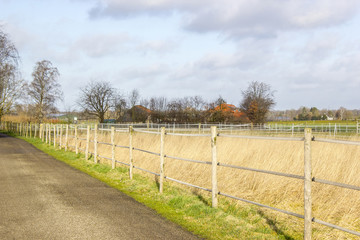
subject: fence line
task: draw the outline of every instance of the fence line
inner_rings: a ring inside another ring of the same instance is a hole
[[[219,132],[230,132],[230,133],[238,131],[257,131],[271,133],[291,133],[292,136],[296,133],[303,133],[305,128],[311,128],[313,132],[320,133],[328,134],[330,136],[335,136],[338,134],[359,134],[360,124],[359,122],[349,124],[349,123],[342,124],[340,123],[335,123],[323,124],[313,123],[310,121],[309,123],[289,124],[270,123],[259,125],[245,124],[241,124],[207,123],[189,124],[187,123],[183,124],[173,123],[150,123],[144,124],[140,123],[118,124],[99,124],[100,129],[106,130],[113,126],[117,129],[123,129],[126,131],[131,125],[136,129],[144,129],[149,130],[154,128],[159,134],[161,127],[166,127],[170,131],[174,132],[193,131],[198,131],[199,133],[210,132],[210,126],[216,125]]]
[[[87,125],[87,138],[82,138],[78,137],[78,126],[65,125],[65,142],[61,141],[63,125],[40,124],[39,126],[32,124],[18,124],[6,122],[1,122],[0,129],[16,133],[22,136],[29,137],[37,137],[37,129],[39,138],[46,143],[63,148],[67,151],[67,147],[74,148],[77,154],[78,150],[85,151],[86,159],[89,159],[87,154],[91,154],[94,158],[94,162],[98,163],[97,157],[128,166],[129,166],[129,176],[132,180],[134,168],[160,177],[161,183],[159,187],[161,193],[163,190],[163,184],[161,179],[167,179],[185,185],[207,191],[212,193],[212,206],[217,208],[218,195],[220,195],[277,211],[289,215],[304,219],[304,239],[311,239],[312,227],[312,222],[314,222],[346,232],[360,237],[360,232],[351,230],[313,218],[311,210],[312,202],[311,183],[315,182],[353,190],[360,191],[360,187],[317,178],[311,175],[311,141],[339,144],[347,144],[359,146],[359,142],[353,141],[331,140],[329,139],[313,138],[311,128],[305,128],[305,138],[265,137],[218,134],[216,126],[211,127],[211,135],[205,134],[190,134],[166,133],[163,126],[160,132],[161,141],[160,153],[158,153],[133,147],[132,135],[134,131],[148,133],[155,133],[150,131],[135,130],[131,125],[127,131],[129,139],[129,146],[115,145],[114,140],[115,127],[111,126],[111,143],[103,142],[98,142],[98,127],[96,124],[93,130]],[[304,181],[304,215],[299,214],[269,206],[220,192],[217,189],[217,167],[224,167],[257,172],[291,178],[299,179]],[[304,176],[239,166],[221,163],[217,161],[216,140],[217,136],[226,137],[232,137],[252,139],[271,140],[304,141]],[[166,155],[163,150],[164,138],[165,134],[177,136],[202,136],[211,137],[211,141],[212,161],[201,161]],[[164,168],[164,158],[174,159],[178,160],[211,165],[212,190],[178,180],[165,175]],[[140,151],[149,154],[160,156],[160,173],[153,172],[149,170],[138,167],[133,164],[133,150]],[[115,147],[129,149],[129,163],[122,162],[115,159]],[[97,151],[98,144],[102,144],[112,146],[112,158],[100,155]],[[94,152],[89,152],[89,142],[94,143]],[[79,143],[86,140],[86,149],[79,147]],[[74,139],[76,145],[69,145],[69,138]],[[91,129],[94,133],[93,140],[90,139],[90,133]],[[74,135],[69,134],[69,130],[74,131]]]

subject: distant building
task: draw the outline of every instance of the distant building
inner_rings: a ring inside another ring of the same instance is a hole
[[[330,120],[330,121],[334,120],[334,117],[329,117],[329,116],[325,114],[326,118],[326,120]]]

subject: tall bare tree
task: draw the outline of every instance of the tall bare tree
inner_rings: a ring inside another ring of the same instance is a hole
[[[131,109],[132,117],[132,121],[134,122],[136,117],[135,114],[136,110],[135,112],[135,106],[139,100],[140,96],[139,91],[137,89],[133,89],[130,94],[129,97],[129,101]]]
[[[242,92],[243,99],[240,105],[240,109],[247,114],[249,120],[253,123],[264,123],[266,119],[266,115],[270,109],[275,103],[274,96],[274,91],[272,91],[270,85],[262,82],[252,81],[246,90]]]
[[[127,104],[126,100],[122,94],[118,93],[116,93],[114,97],[114,104],[115,116],[117,121],[122,121],[122,117],[123,117],[126,111]]]
[[[116,90],[112,87],[110,83],[105,81],[99,81],[97,82],[92,82],[88,83],[85,87],[81,89],[81,95],[78,101],[79,106],[86,112],[97,117],[100,123],[104,122],[106,112],[112,108],[117,104]]]
[[[23,86],[23,80],[21,80],[20,75],[18,69],[19,56],[17,50],[15,46],[9,39],[8,35],[0,30],[0,121],[1,123],[2,116],[9,112],[16,101],[22,93],[21,89]]]
[[[38,122],[42,122],[48,113],[53,112],[57,109],[55,105],[57,101],[62,99],[63,94],[61,89],[61,85],[57,82],[60,75],[58,69],[52,65],[51,61],[43,60],[36,63],[32,74],[33,80],[28,87],[28,93],[30,98],[34,105],[35,111],[35,116]]]

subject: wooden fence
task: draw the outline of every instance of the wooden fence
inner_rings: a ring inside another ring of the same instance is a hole
[[[313,182],[349,189],[356,191],[360,191],[360,187],[352,185],[340,183],[318,178],[312,175],[311,160],[311,141],[325,142],[331,144],[344,144],[360,146],[360,142],[356,141],[346,141],[317,138],[313,137],[311,128],[305,128],[304,133],[304,137],[299,138],[291,137],[248,136],[218,133],[216,126],[212,126],[210,130],[210,134],[187,134],[166,132],[165,127],[161,127],[161,132],[144,130],[132,127],[117,129],[113,126],[109,128],[103,128],[99,129],[97,124],[93,126],[85,125],[69,125],[31,124],[6,122],[2,122],[0,129],[18,134],[27,137],[37,137],[49,144],[53,144],[55,147],[64,148],[66,152],[70,147],[78,154],[80,150],[85,153],[85,159],[89,159],[90,153],[93,157],[94,163],[98,163],[98,158],[110,160],[112,164],[112,169],[118,163],[129,167],[129,178],[133,179],[133,169],[137,169],[155,175],[159,177],[159,190],[162,194],[164,190],[163,185],[165,179],[206,191],[211,192],[212,198],[212,207],[216,208],[218,204],[218,196],[220,195],[276,211],[299,218],[304,219],[304,239],[311,239],[312,231],[312,222],[314,222],[349,233],[360,237],[360,232],[355,231],[348,229],[314,218],[312,214],[312,195],[311,188]],[[304,215],[277,208],[234,196],[218,191],[217,182],[217,169],[222,167],[262,173],[296,179],[303,181],[304,195]],[[222,163],[217,160],[217,139],[222,137],[227,138],[237,138],[288,141],[302,141],[304,144],[304,175],[298,175],[232,165]],[[212,161],[201,161],[166,155],[164,151],[164,143],[165,135],[206,137],[211,138],[211,151]],[[211,189],[206,188],[172,178],[166,175],[164,168],[164,163],[166,158],[201,164],[211,165]],[[160,153],[153,152],[142,149],[136,148],[133,143],[133,132],[139,132],[160,135]],[[159,173],[144,169],[134,165],[133,156],[133,151],[138,151],[157,156],[159,157],[160,171]],[[129,146],[116,145],[114,140],[115,136],[115,132],[127,132],[129,140]],[[115,159],[115,148],[123,148],[129,150],[129,162],[123,162]],[[98,149],[99,144],[111,146],[111,157],[102,156]],[[110,131],[110,142],[102,142],[98,141],[98,131]],[[78,133],[79,129],[86,130],[86,138],[81,138]],[[79,147],[80,141],[85,141],[85,150]],[[89,151],[89,144],[94,144],[93,152]],[[73,139],[74,145],[70,146],[68,140]],[[71,128],[74,135],[68,134]],[[90,132],[92,131],[93,139],[90,139]]]

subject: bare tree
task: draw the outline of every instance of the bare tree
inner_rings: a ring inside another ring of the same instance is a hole
[[[265,123],[266,115],[270,109],[275,103],[274,98],[274,91],[271,90],[270,85],[260,82],[254,81],[251,82],[246,90],[242,92],[243,99],[240,105],[240,109],[247,114],[249,120],[253,123]]]
[[[137,89],[133,89],[130,94],[129,97],[129,101],[131,109],[132,121],[134,122],[136,117],[135,114],[135,106],[139,100],[140,95],[138,90]]]
[[[92,115],[94,115],[98,118],[100,123],[104,123],[105,113],[115,106],[116,102],[116,90],[112,87],[110,83],[105,81],[100,81],[98,82],[92,82],[88,83],[85,87],[81,89],[81,95],[78,101],[79,106],[86,112]]]
[[[164,97],[152,97],[149,102],[149,107],[151,111],[151,115],[152,121],[161,122],[165,120],[166,116],[167,104],[168,100]]]
[[[335,116],[336,118],[340,120],[344,120],[344,116],[347,110],[346,108],[342,107],[341,107],[336,111]]]
[[[38,122],[42,122],[46,115],[51,112],[54,112],[56,109],[55,103],[59,100],[61,100],[63,95],[60,84],[58,83],[59,73],[58,69],[55,67],[53,67],[51,62],[47,60],[43,60],[36,63],[32,74],[33,80],[28,87],[28,93],[34,105],[35,109],[35,115]]]
[[[18,64],[19,58],[17,50],[14,44],[10,41],[8,36],[0,30],[0,122],[3,115],[7,114],[11,109],[14,104],[22,92],[21,89],[24,84],[20,77],[18,70]]]
[[[116,93],[114,97],[114,104],[115,112],[116,116],[115,116],[117,121],[121,121],[121,120],[124,115],[125,114],[127,105],[126,100],[122,94],[118,93]]]

